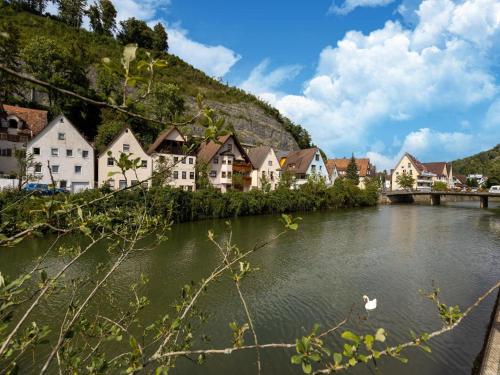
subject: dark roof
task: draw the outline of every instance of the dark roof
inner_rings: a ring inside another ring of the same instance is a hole
[[[198,151],[197,158],[202,161],[206,163],[210,162],[214,156],[216,156],[219,151],[226,142],[232,137],[233,137],[235,144],[246,161],[252,164],[247,154],[236,137],[231,134],[227,134],[229,135],[222,136],[218,138],[218,142],[211,141],[207,143],[207,142],[202,143]]]
[[[153,144],[151,145],[147,151],[148,154],[153,154],[156,150],[168,136],[172,131],[177,130],[185,142],[186,141],[184,136],[178,128],[174,126],[173,126],[169,128],[160,133]]]
[[[330,159],[326,161],[326,167],[329,177],[332,177],[334,169],[336,168],[335,160],[334,159]]]
[[[259,146],[249,150],[248,155],[253,165],[257,169],[261,167],[269,153],[272,150],[270,146]]]
[[[359,174],[360,177],[366,177],[368,172],[370,168],[370,160],[367,158],[357,158],[355,160]],[[351,160],[351,158],[343,158],[341,159],[332,159],[338,171],[346,171],[349,164]],[[327,163],[330,161],[328,159]],[[328,170],[328,166],[327,164],[327,168]]]
[[[435,174],[439,176],[444,176],[444,173],[445,169],[448,174],[448,170],[447,163],[445,162],[431,162],[429,163],[423,163],[423,164],[427,170],[428,171]]]
[[[33,109],[27,108],[8,105],[3,104],[3,109],[7,115],[14,115],[23,121],[32,132],[34,137],[36,135],[47,126],[48,122],[47,117],[48,112],[44,110]]]
[[[307,171],[315,155],[318,151],[318,148],[315,147],[291,152],[287,155],[286,160],[283,166],[283,169],[289,171],[299,174],[305,174]]]

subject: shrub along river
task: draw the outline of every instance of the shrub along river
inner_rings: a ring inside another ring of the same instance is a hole
[[[411,339],[410,332],[431,332],[441,326],[436,307],[419,295],[419,289],[430,289],[432,280],[441,288],[443,301],[448,304],[458,304],[464,309],[500,278],[500,213],[499,209],[480,210],[475,203],[440,207],[395,205],[353,210],[303,213],[298,232],[290,232],[250,258],[251,265],[260,269],[243,281],[242,288],[252,314],[260,342],[294,342],[295,338],[309,333],[314,323],[319,323],[323,328],[335,325],[349,314],[351,306],[355,305],[349,329],[361,334],[375,331],[379,326],[387,329],[389,345]],[[156,250],[136,255],[123,266],[110,283],[118,299],[129,298],[130,285],[142,272],[150,279],[143,292],[152,300],[142,316],[146,325],[166,312],[179,295],[181,285],[207,277],[220,260],[219,255],[207,239],[207,230],[212,229],[220,239],[227,230],[223,220],[179,224],[173,227],[168,240]],[[394,359],[383,360],[379,364],[383,374],[469,374],[475,359],[482,347],[495,298],[490,297],[454,330],[430,342],[432,354],[419,349],[410,349],[405,355],[410,361],[405,365]],[[231,346],[230,321],[244,322],[245,317],[233,283],[226,277],[211,287],[201,304],[212,316],[200,332],[208,334],[211,339],[209,346],[219,348]],[[255,374],[255,352],[248,351],[234,354],[210,357],[202,367],[181,358],[174,374]],[[234,242],[242,248],[249,248],[257,241],[269,239],[283,229],[278,216],[256,216],[236,219],[232,222]],[[15,249],[0,249],[0,271],[14,275],[19,270],[27,270],[32,262],[49,244],[49,239],[39,239],[23,243]],[[301,373],[300,368],[290,363],[292,351],[272,350],[262,351],[263,374],[280,374]],[[98,263],[108,259],[103,252],[95,251],[74,268],[68,277],[91,275]],[[58,296],[57,301],[38,310],[37,318],[51,320],[62,312],[61,306],[68,296]],[[378,308],[367,315],[363,309],[363,294],[378,300]],[[375,372],[362,364],[353,373],[366,374]],[[108,304],[106,300],[96,300],[93,309],[99,309]],[[48,262],[52,266],[62,265],[62,260],[55,257]],[[333,339],[328,341],[334,350],[340,341]],[[252,339],[248,331],[245,342],[251,343]]]

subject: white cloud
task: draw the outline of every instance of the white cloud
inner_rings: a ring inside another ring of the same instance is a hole
[[[148,21],[156,17],[157,13],[160,11],[165,11],[171,4],[171,0],[114,0],[113,3],[117,10],[117,23],[124,20],[132,17],[143,20]]]
[[[282,84],[286,81],[294,79],[300,72],[301,68],[299,65],[294,65],[282,66],[266,73],[270,63],[269,59],[265,59],[258,64],[251,72],[248,78],[240,84],[240,88],[252,93],[259,95],[263,98],[265,98],[270,101],[275,101],[275,92],[279,87]]]
[[[320,55],[316,74],[304,86],[303,92],[299,95],[284,95],[277,92],[265,94],[279,110],[296,122],[305,126],[311,133],[315,142],[333,155],[336,149],[366,150],[366,144],[375,126],[384,124],[384,131],[391,132],[384,123],[397,121],[403,126],[408,121],[436,111],[455,110],[465,111],[475,105],[493,100],[499,92],[496,79],[491,70],[495,63],[494,55],[499,52],[496,41],[500,38],[500,15],[498,0],[466,0],[458,4],[445,0],[424,0],[418,9],[415,27],[410,28],[389,20],[383,27],[365,35],[357,31],[349,31],[336,45],[324,48]],[[422,143],[429,141],[437,147],[436,139],[450,138],[454,145],[472,140],[466,133],[433,131],[430,124],[422,127],[429,130],[409,134],[402,147],[411,146],[416,148],[419,136]]]
[[[385,6],[391,3],[396,0],[345,0],[342,4],[338,5],[334,1],[331,5],[328,11],[329,13],[333,13],[341,15],[345,15],[351,12],[358,7],[376,7]]]

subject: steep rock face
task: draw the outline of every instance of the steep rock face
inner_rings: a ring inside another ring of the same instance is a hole
[[[226,119],[226,123],[233,126],[238,137],[242,143],[254,145],[265,145],[270,146],[278,150],[285,150],[290,151],[299,149],[299,146],[291,134],[286,131],[281,123],[271,116],[265,113],[263,109],[250,103],[223,103],[206,99],[205,103]],[[187,98],[186,104],[189,111],[195,113],[195,104],[193,98]],[[201,130],[199,129],[192,129],[197,133]]]

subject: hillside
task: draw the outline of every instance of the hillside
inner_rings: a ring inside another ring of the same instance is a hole
[[[186,109],[182,118],[189,118],[195,111],[195,97],[200,93],[206,98],[205,103],[216,109],[234,129],[242,142],[253,144],[267,144],[278,149],[291,150],[310,146],[311,142],[309,135],[303,128],[284,117],[274,108],[238,88],[231,87],[209,77],[174,55],[162,53],[161,57],[168,61],[168,66],[157,73],[155,81],[175,84],[184,100]],[[83,84],[73,90],[90,97],[104,98],[96,79],[102,66],[101,60],[105,57],[119,64],[123,46],[114,38],[71,27],[59,21],[55,17],[41,16],[15,10],[0,2],[0,25],[4,29],[9,23],[19,30],[19,50],[21,51],[36,38],[42,37],[50,39],[58,46],[64,46],[82,64],[83,78],[88,81],[87,87]],[[92,138],[96,135],[101,124],[111,117],[117,122],[117,117],[88,106],[72,103],[66,114],[88,138]],[[138,133],[144,143],[150,143],[160,129],[121,117],[120,121],[127,121]],[[49,106],[48,94],[37,92],[35,102],[31,102],[26,98],[17,100],[19,105],[46,107],[55,115],[59,107]],[[148,103],[133,109],[149,115]],[[23,84],[24,94],[32,88]]]
[[[466,158],[460,159],[452,162],[454,174],[455,173],[466,175],[473,173],[478,173],[483,174],[491,178],[495,178],[500,181],[500,143],[498,145],[491,149]]]

